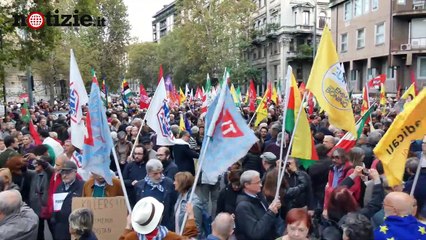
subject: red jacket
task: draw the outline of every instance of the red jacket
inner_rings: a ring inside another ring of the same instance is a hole
[[[324,204],[324,209],[327,209],[329,198],[331,193],[334,189],[332,185],[334,178],[334,173],[333,169],[330,169],[328,177],[328,180],[325,191]],[[354,185],[350,188],[349,189],[352,193],[352,194],[357,201],[358,203],[361,196],[361,179],[358,177],[354,179]],[[351,174],[352,174],[354,170],[351,163],[350,162],[346,162],[344,166],[342,174],[338,180],[338,184],[339,184],[347,177]]]

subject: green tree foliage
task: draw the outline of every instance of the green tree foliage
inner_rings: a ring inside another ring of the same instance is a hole
[[[175,84],[182,86],[188,82],[192,85],[200,85],[204,83],[207,72],[213,77],[221,77],[226,66],[231,69],[233,82],[243,84],[258,73],[250,65],[245,55],[250,45],[250,16],[255,7],[251,0],[213,0],[209,1],[199,0],[178,0],[176,6],[178,15],[172,32],[161,38],[156,48],[151,44],[139,44],[134,48],[129,48],[129,56],[130,66],[129,77],[136,79],[141,79],[144,84],[148,77],[151,84],[156,81],[159,64],[163,65],[164,73],[171,73]],[[143,46],[144,50],[150,49],[149,54],[135,50]],[[131,69],[146,69],[142,70],[151,74],[141,74]]]

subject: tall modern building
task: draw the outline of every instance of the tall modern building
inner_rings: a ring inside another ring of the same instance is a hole
[[[329,0],[256,0],[257,9],[253,16],[254,22],[252,27],[254,30],[251,53],[249,57],[253,66],[262,71],[262,81],[265,85],[267,81],[277,81],[284,78],[287,70],[287,66],[291,64],[295,76],[298,81],[307,81],[313,61],[314,41],[318,43],[322,34],[322,30],[329,21],[330,17],[330,11],[328,7]]]
[[[153,16],[152,26],[153,30],[153,41],[155,42],[159,42],[162,37],[163,37],[173,30],[174,25],[176,20],[176,6],[175,1],[165,6]]]
[[[341,60],[344,64],[349,82],[350,90],[361,91],[364,84],[371,78],[381,74],[387,74],[386,87],[387,92],[396,92],[399,87],[404,88],[409,86],[412,78],[417,80],[418,86],[422,86],[426,81],[426,0],[333,0],[330,5],[331,9],[332,31]]]

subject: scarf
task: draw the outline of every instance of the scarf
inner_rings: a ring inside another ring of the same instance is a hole
[[[167,236],[168,230],[165,226],[161,226],[160,224],[155,230],[148,234],[143,235],[138,233],[138,240],[161,240],[165,238]]]
[[[161,179],[159,183],[156,183],[152,182],[148,175],[144,178],[144,179],[146,183],[147,184],[153,188],[150,190],[154,190],[156,187],[160,192],[164,192],[164,189],[162,185],[161,186],[161,182],[165,179],[165,177],[162,173],[161,178]]]

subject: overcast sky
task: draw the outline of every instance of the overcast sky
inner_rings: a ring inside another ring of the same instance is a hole
[[[166,5],[174,1],[172,0],[123,0],[128,9],[128,18],[131,25],[131,36],[136,37],[141,41],[145,42],[148,41],[152,41],[152,16],[157,12],[162,9],[163,5]]]

